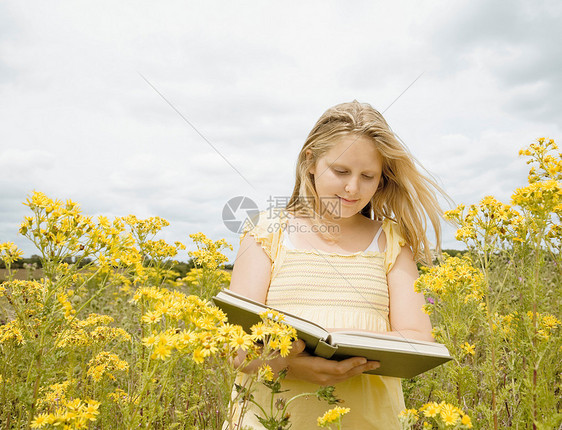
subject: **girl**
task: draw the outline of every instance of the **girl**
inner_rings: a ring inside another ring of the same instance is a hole
[[[369,105],[355,101],[335,106],[324,113],[311,131],[298,157],[295,188],[286,209],[261,213],[256,226],[244,232],[232,275],[230,289],[274,308],[301,316],[333,331],[344,329],[371,331],[428,341],[432,340],[430,320],[422,310],[425,298],[414,290],[414,283],[418,275],[416,260],[431,264],[432,257],[426,233],[426,218],[432,222],[438,245],[440,241],[440,210],[436,197],[439,187],[417,170],[412,157],[392,132],[381,114]],[[362,374],[381,365],[356,356],[339,362],[311,356],[304,351],[304,341],[295,341],[290,356],[277,358],[268,363],[276,373],[285,368],[289,371],[283,382],[283,397],[290,398],[301,392],[315,392],[319,385],[335,385],[335,393],[352,411],[343,418],[343,429],[399,429],[397,416],[404,406],[400,379]],[[296,430],[317,429],[316,421],[330,406],[314,398],[301,398],[290,405],[290,420]],[[254,414],[258,412],[250,409],[245,415],[242,427],[262,429]],[[259,404],[269,403],[269,391],[264,387],[253,394]],[[246,367],[245,372],[254,371],[257,365]]]

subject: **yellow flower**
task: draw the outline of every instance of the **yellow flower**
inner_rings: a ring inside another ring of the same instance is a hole
[[[462,417],[461,422],[463,425],[470,429],[473,427],[471,421],[470,417],[467,415],[465,413]]]
[[[440,413],[441,409],[441,405],[434,402],[431,402],[426,404],[420,408],[420,411],[423,411],[425,417],[434,417]]]
[[[475,345],[472,345],[467,342],[466,342],[459,346],[467,353],[473,356],[475,355]]]
[[[164,360],[168,358],[171,354],[171,347],[165,344],[159,343],[154,347],[154,348],[153,352],[151,356],[152,359],[157,359]]]
[[[455,425],[459,420],[460,416],[459,409],[454,406],[449,404],[444,404],[441,409],[440,414],[443,421],[446,425]]]
[[[204,357],[203,352],[201,348],[198,348],[193,352],[192,357],[193,361],[199,364],[203,363],[204,361]]]
[[[285,357],[289,354],[291,346],[292,346],[292,338],[287,336],[285,336],[280,339],[278,347],[280,355],[283,357]]]
[[[152,347],[158,340],[158,337],[152,335],[150,336],[142,339],[143,346],[144,345],[148,347]]]
[[[425,314],[430,315],[432,314],[433,310],[433,305],[429,304],[425,304],[422,306],[422,310]]]
[[[86,420],[95,421],[96,417],[99,413],[98,409],[99,409],[100,404],[101,403],[94,400],[87,400],[87,404],[86,408],[82,410],[82,418]]]
[[[269,365],[265,364],[259,368],[258,373],[258,378],[262,380],[268,381],[272,381],[274,376],[273,373],[272,369]]]
[[[232,334],[232,336],[229,343],[230,347],[236,350],[241,349],[245,351],[252,345],[252,336],[245,333],[240,329],[239,332]]]
[[[424,272],[415,282],[415,290],[424,294],[434,300],[435,296],[448,300],[457,300],[462,297],[465,303],[472,302],[479,302],[485,291],[485,285],[484,276],[482,272],[474,267],[468,257],[452,257],[445,255],[445,260],[441,265],[432,267]]]
[[[548,329],[553,329],[562,324],[562,322],[552,315],[548,314],[543,314],[542,319],[542,325],[546,327]]]
[[[258,341],[263,340],[266,334],[267,330],[265,326],[262,322],[255,324],[251,329],[252,334],[252,338],[254,341]]]
[[[190,345],[195,341],[197,337],[194,332],[193,332],[189,330],[182,330],[184,331],[180,332],[177,338],[177,342],[176,347],[178,348],[182,348]]]
[[[149,324],[154,324],[160,321],[163,314],[155,312],[149,311],[142,317],[142,321]]]
[[[45,413],[39,415],[35,417],[31,424],[31,428],[40,428],[47,424],[48,424],[48,418],[49,414]]]
[[[398,416],[399,420],[401,424],[401,428],[411,428],[411,426],[417,422],[419,416],[418,415],[418,411],[415,409],[403,409]]]
[[[335,422],[340,421],[342,416],[346,414],[350,411],[350,408],[344,408],[336,406],[326,412],[323,416],[318,418],[317,421],[319,427],[326,427]]]

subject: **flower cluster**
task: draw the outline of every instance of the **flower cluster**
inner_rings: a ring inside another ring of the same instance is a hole
[[[269,309],[260,314],[263,322],[258,323],[251,327],[252,338],[254,341],[265,342],[274,350],[278,350],[282,357],[286,357],[289,353],[292,342],[297,338],[296,330],[292,327],[285,324],[284,321],[284,315],[277,311]]]
[[[184,282],[190,285],[194,286],[199,285],[202,280],[205,279],[205,273],[206,269],[199,267],[195,267],[190,270],[182,280]],[[213,271],[216,283],[220,285],[227,285],[230,283],[231,277],[230,273],[224,270],[217,269]]]
[[[154,332],[142,340],[145,347],[150,349],[152,359],[166,360],[171,357],[173,351],[190,354],[193,361],[200,364],[207,358],[216,355],[231,356],[240,349],[251,352],[248,358],[254,358],[262,352],[254,342],[265,342],[271,350],[278,350],[281,355],[287,355],[296,333],[294,329],[282,323],[282,316],[276,313],[277,319],[264,315],[263,321],[251,327],[251,334],[245,333],[241,327],[227,323],[226,316],[223,312],[206,301],[194,295],[187,296],[179,292],[156,287],[144,287],[137,290],[133,300],[142,305],[146,311],[141,320]]]
[[[529,156],[528,164],[534,164],[529,174],[529,184],[514,191],[511,200],[513,206],[504,204],[490,196],[486,197],[477,205],[471,205],[465,213],[465,205],[460,205],[455,209],[444,214],[446,218],[455,222],[458,226],[456,238],[469,246],[484,252],[489,252],[503,245],[509,247],[515,242],[524,243],[530,241],[533,236],[548,228],[548,238],[555,239],[560,237],[560,221],[562,214],[562,154],[552,154],[558,149],[553,140],[548,140],[542,137],[525,149],[520,150],[520,155]]]
[[[115,403],[119,405],[124,406],[132,403],[137,404],[138,404],[139,400],[138,398],[134,400],[124,391],[121,389],[117,388],[116,390],[108,394],[108,398]]]
[[[24,345],[25,341],[21,324],[16,320],[14,320],[0,326],[0,344],[12,343],[16,345]]]
[[[230,283],[230,274],[223,269],[224,265],[228,260],[226,256],[221,251],[225,249],[232,249],[232,246],[223,239],[215,241],[208,238],[202,233],[189,235],[196,245],[197,250],[188,252],[189,256],[192,257],[195,267],[186,276],[182,281],[187,283],[192,293],[208,299],[213,296],[222,288]]]
[[[530,421],[546,428],[555,428],[561,424],[557,414],[560,367],[558,357],[562,348],[559,332],[562,323],[557,316],[560,310],[560,273],[562,250],[562,156],[553,140],[541,138],[519,153],[529,158],[527,164],[532,165],[528,178],[528,185],[514,191],[509,205],[489,196],[470,206],[461,205],[444,215],[458,226],[457,238],[467,246],[462,258],[446,258],[440,266],[425,270],[416,283],[416,291],[424,293],[427,299],[424,309],[432,318],[434,339],[445,343],[454,359],[430,375],[423,375],[411,385],[424,388],[414,392],[418,402],[434,397],[468,407],[468,411],[479,416],[478,426],[484,428],[525,427]],[[470,419],[452,406],[431,402],[421,408],[403,411],[401,419],[405,427],[426,428],[468,428]],[[423,415],[423,424],[418,418]]]
[[[76,318],[71,318],[66,328],[61,331],[56,342],[57,347],[61,348],[70,347],[74,348],[79,347],[96,345],[97,346],[103,346],[112,341],[123,342],[130,341],[131,337],[125,330],[119,327],[111,327],[106,325],[113,322],[113,318],[105,315],[91,314],[84,320]]]
[[[451,404],[444,402],[438,403],[434,402],[430,402],[425,404],[418,409],[405,409],[400,413],[399,418],[402,429],[409,429],[421,419],[423,423],[423,428],[431,429],[435,428],[442,429],[471,429],[473,426],[470,417],[460,409]]]
[[[44,407],[49,409],[53,409],[67,400],[67,393],[70,386],[75,385],[76,380],[67,380],[60,383],[56,383],[49,386],[41,388],[40,391],[42,395],[39,399],[38,404],[39,408]]]
[[[5,265],[10,266],[14,262],[20,259],[23,255],[23,251],[17,248],[17,246],[12,242],[7,242],[5,243],[0,243],[0,260],[4,261]]]
[[[456,239],[465,243],[470,246],[476,246],[487,250],[497,245],[513,236],[513,226],[518,225],[521,221],[521,217],[517,211],[510,206],[500,202],[491,196],[486,196],[480,201],[478,205],[471,205],[465,213],[465,206],[461,204],[456,209],[445,212],[445,218],[455,222],[459,227],[456,234]]]
[[[528,311],[525,318],[527,326],[532,326],[533,324],[536,326],[538,338],[545,341],[549,341],[552,332],[562,325],[562,323],[559,319],[552,315],[547,313],[535,313],[531,311]]]
[[[31,424],[31,428],[38,429],[48,426],[52,426],[56,428],[73,429],[84,429],[88,428],[89,422],[95,421],[99,411],[100,402],[90,399],[83,401],[80,399],[73,399],[71,400],[64,400],[61,407],[57,408],[54,413],[43,413],[36,416]]]
[[[71,201],[54,200],[41,193],[34,193],[25,202],[32,212],[20,225],[20,232],[37,246],[41,258],[40,280],[8,280],[0,285],[0,350],[7,359],[1,362],[0,377],[5,408],[0,408],[0,421],[12,422],[16,427],[51,428],[88,428],[95,419],[97,427],[112,426],[118,420],[128,428],[183,425],[187,427],[208,428],[211,420],[230,419],[224,392],[231,388],[237,373],[252,360],[260,360],[263,364],[253,379],[263,383],[274,382],[276,376],[266,360],[288,353],[297,333],[282,322],[282,316],[264,316],[263,320],[246,331],[227,322],[225,314],[205,299],[230,282],[230,274],[221,268],[227,260],[221,251],[232,247],[223,240],[212,241],[201,233],[191,236],[198,248],[191,254],[197,266],[183,280],[171,261],[185,246],[179,242],[169,244],[154,236],[169,223],[158,216],[144,220],[131,216],[111,220],[103,216],[93,218],[82,214],[78,205]],[[12,243],[0,245],[0,256],[7,266],[22,255]],[[236,368],[231,363],[244,350],[246,357]],[[205,402],[201,402],[201,391],[191,389],[200,386],[204,390]],[[89,396],[103,399],[103,404],[93,400],[81,400]]]
[[[465,256],[461,257],[455,257],[445,256],[443,264],[425,270],[415,283],[415,288],[417,292],[421,292],[432,299],[426,309],[430,309],[440,300],[447,300],[453,298],[461,298],[466,304],[470,301],[480,302],[484,293],[485,287],[484,276],[482,272],[474,267],[469,257]]]
[[[559,216],[562,215],[562,186],[559,180],[550,179],[544,181],[534,182],[525,187],[517,189],[512,196],[512,201],[514,205],[518,205],[525,210],[529,211],[533,216],[540,216],[544,214],[554,213]]]
[[[328,427],[333,424],[341,425],[342,416],[350,412],[350,408],[345,408],[337,406],[327,411],[323,416],[322,416],[317,419],[317,423],[319,427]]]
[[[205,236],[203,233],[190,234],[190,237],[197,246],[197,250],[188,253],[198,267],[204,267],[212,270],[216,269],[228,261],[227,257],[221,252],[224,249],[228,249],[233,250],[232,245],[228,244],[223,238],[217,241],[213,241]]]
[[[127,371],[129,368],[129,364],[125,361],[121,360],[118,355],[106,351],[102,351],[97,356],[90,360],[88,364],[89,368],[86,374],[98,383],[104,375],[113,380],[115,380],[115,378],[111,372],[118,371]]]
[[[131,229],[133,237],[140,243],[143,243],[147,240],[155,235],[164,227],[169,226],[169,222],[161,217],[152,217],[143,220],[138,218],[134,215],[131,215],[121,218]]]
[[[120,263],[131,264],[138,259],[138,254],[132,245],[132,237],[125,232],[123,221],[115,219],[111,224],[106,217],[100,216],[95,223],[92,218],[82,215],[78,204],[70,200],[65,203],[59,200],[54,200],[39,192],[35,192],[25,203],[33,212],[33,216],[26,217],[20,227],[20,233],[31,240],[43,254],[44,260],[57,264],[71,257],[81,261],[86,258],[99,258],[101,263],[110,263],[116,265]]]
[[[553,139],[547,139],[541,136],[536,142],[531,144],[528,148],[520,150],[518,155],[523,155],[529,157],[526,164],[533,165],[529,173],[529,183],[534,183],[543,180],[554,179],[552,180],[562,181],[562,157],[559,152],[557,156],[552,154],[559,149]]]

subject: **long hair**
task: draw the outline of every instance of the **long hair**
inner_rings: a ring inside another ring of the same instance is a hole
[[[435,250],[440,252],[441,234],[440,220],[443,212],[437,200],[438,193],[450,202],[446,194],[430,176],[422,174],[416,166],[416,160],[392,131],[382,115],[368,104],[356,101],[340,104],[328,109],[319,119],[309,134],[298,156],[294,189],[286,209],[296,213],[309,216],[319,212],[320,208],[319,198],[314,185],[314,176],[309,172],[319,159],[335,145],[340,137],[348,135],[369,137],[382,157],[382,173],[379,186],[368,205],[360,212],[368,218],[378,220],[389,219],[397,223],[406,242],[412,249],[416,260],[431,265],[433,258],[426,231],[428,225],[427,218],[431,222],[436,238]],[[307,157],[307,152],[313,155]]]

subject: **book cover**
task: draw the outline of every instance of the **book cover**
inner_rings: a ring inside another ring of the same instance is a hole
[[[268,309],[273,309],[285,315],[285,323],[295,328],[299,338],[305,342],[307,352],[328,359],[340,360],[351,357],[358,356],[381,362],[380,368],[367,372],[372,374],[404,378],[410,378],[431,369],[452,359],[446,347],[438,343],[421,341],[376,333],[350,330],[346,331],[329,332],[319,325],[299,317],[265,305],[228,290],[223,290],[212,299],[215,304],[225,312],[230,323],[239,325],[249,332],[251,326],[261,321],[259,314]]]

